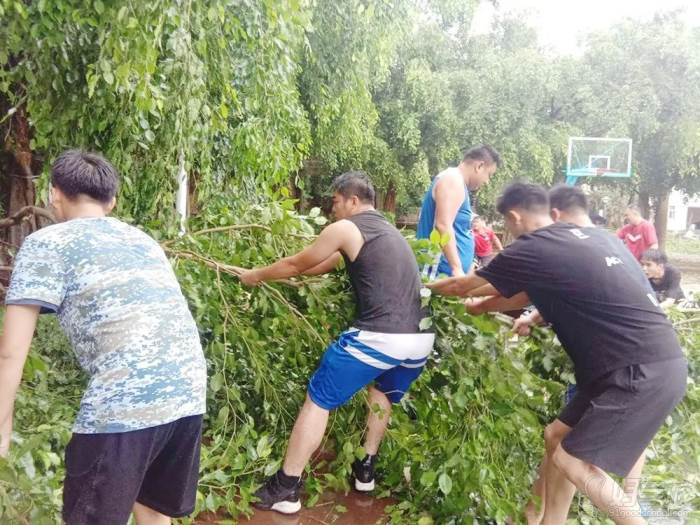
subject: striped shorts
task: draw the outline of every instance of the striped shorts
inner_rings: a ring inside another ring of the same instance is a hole
[[[373,382],[378,389],[387,395],[391,403],[398,403],[413,382],[420,374],[433,347],[435,335],[430,333],[391,334],[374,332],[350,328],[328,347],[317,370],[309,382],[308,393],[312,401],[321,408],[332,410],[344,404],[359,390]]]

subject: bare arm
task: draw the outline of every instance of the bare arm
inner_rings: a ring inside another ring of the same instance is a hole
[[[531,301],[525,292],[521,292],[509,298],[498,295],[484,298],[475,298],[470,300],[465,304],[467,311],[473,315],[477,315],[489,312],[500,312],[517,310],[530,304]]]
[[[490,284],[484,278],[480,277],[473,272],[463,276],[446,278],[426,284],[432,291],[438,294],[450,296],[461,296],[474,295],[474,292],[480,288]]]
[[[493,241],[496,251],[501,252],[499,251],[503,251],[503,246],[499,238],[495,233],[493,236]]]
[[[495,296],[500,294],[494,286],[489,283],[472,290],[468,294],[469,296],[476,297]]]
[[[436,205],[435,220],[435,227],[443,236],[446,232],[449,236],[449,240],[443,248],[443,252],[452,271],[452,276],[458,276],[463,275],[462,263],[459,257],[454,229],[453,225],[458,212],[466,197],[464,185],[461,179],[449,176],[439,182],[435,189],[435,201]]]
[[[340,251],[349,238],[356,233],[356,228],[350,221],[339,221],[326,227],[312,244],[300,252],[292,256],[284,258],[268,266],[245,271],[239,277],[244,284],[251,286],[261,282],[287,278],[303,274],[323,264],[336,253]]]
[[[0,341],[0,456],[6,456],[9,449],[12,427],[15,396],[21,380],[22,372],[31,343],[39,313],[39,306],[27,305],[9,305],[6,310],[3,331]]]
[[[307,276],[311,276],[320,275],[331,272],[337,268],[342,258],[342,254],[340,252],[336,252],[326,259],[326,260],[310,269],[303,272],[303,275]]]

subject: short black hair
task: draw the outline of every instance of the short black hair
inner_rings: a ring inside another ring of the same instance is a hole
[[[497,202],[497,211],[503,215],[515,208],[520,208],[532,212],[545,213],[549,213],[549,202],[547,190],[541,185],[524,182],[515,182],[506,187]]]
[[[641,255],[641,260],[645,260],[653,262],[657,264],[664,265],[668,263],[667,255],[663,252],[657,249],[648,249]]]
[[[499,168],[501,164],[501,159],[499,154],[491,145],[482,144],[469,149],[464,153],[463,162],[476,161],[484,162],[487,164],[494,164]]]
[[[375,191],[372,183],[367,174],[363,171],[351,171],[342,174],[335,178],[332,184],[332,188],[333,192],[338,193],[346,199],[356,195],[361,202],[374,205],[375,201]]]
[[[563,211],[569,211],[577,209],[584,212],[588,212],[588,203],[586,195],[579,187],[562,184],[558,184],[549,190],[549,197],[550,207]]]
[[[117,170],[101,155],[80,150],[67,150],[56,159],[51,168],[51,184],[57,188],[69,198],[76,198],[82,194],[102,203],[109,203],[116,195],[119,188],[119,176]]]

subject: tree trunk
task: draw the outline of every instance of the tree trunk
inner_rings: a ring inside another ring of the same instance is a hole
[[[655,214],[654,223],[659,243],[659,250],[665,250],[667,231],[668,213],[669,205],[670,191],[667,191],[655,197]]]
[[[393,183],[390,183],[383,200],[382,207],[383,210],[394,214],[396,213],[396,189]]]
[[[642,216],[646,219],[650,219],[650,196],[648,190],[639,190],[639,206]]]
[[[2,186],[6,193],[3,197],[2,202],[6,217],[12,217],[25,207],[33,207],[36,199],[34,182],[33,167],[38,167],[30,147],[30,126],[24,105],[18,107],[9,122],[9,132],[3,129],[5,153],[2,157],[3,163],[2,170],[4,179]],[[0,266],[9,267],[12,261],[10,250],[16,251],[22,243],[25,237],[40,227],[39,219],[33,213],[29,213],[16,223],[7,225],[0,229]],[[9,278],[9,271],[1,271],[0,276],[0,285],[6,285]]]

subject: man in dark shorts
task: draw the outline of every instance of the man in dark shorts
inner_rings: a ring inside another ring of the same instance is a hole
[[[387,426],[392,404],[399,402],[411,384],[420,374],[433,347],[434,334],[420,331],[421,320],[429,314],[421,305],[421,283],[416,259],[410,247],[399,231],[374,209],[375,192],[369,179],[363,172],[349,172],[338,177],[333,184],[333,210],[337,221],[325,228],[313,244],[299,253],[266,267],[247,271],[240,276],[245,285],[300,275],[316,275],[332,271],[343,258],[356,296],[357,314],[352,326],[328,347],[317,370],[309,382],[307,397],[294,426],[282,468],[258,490],[256,507],[288,514],[298,512],[301,507],[299,495],[302,473],[312,454],[321,444],[330,411],[344,404],[360,389],[368,386],[369,410],[364,448],[366,456],[352,465],[355,489],[364,492],[373,491],[375,484],[374,466],[380,443]]]
[[[618,524],[644,524],[638,504],[630,501],[608,473],[626,477],[650,441],[685,393],[687,377],[687,364],[672,326],[660,308],[644,274],[632,254],[614,237],[600,229],[552,222],[546,190],[537,184],[515,183],[508,187],[499,199],[498,210],[504,216],[506,227],[518,239],[475,275],[445,279],[429,286],[438,293],[463,296],[480,293],[491,285],[498,294],[480,301],[471,310],[479,312],[509,310],[532,302],[550,324],[573,362],[578,386],[578,393],[559,416],[558,421],[572,429],[554,450],[548,450],[544,461],[545,501],[543,524],[564,524],[576,489],[587,495],[598,509],[606,513]]]
[[[641,263],[644,272],[648,279],[652,288],[655,292],[658,300],[662,307],[668,307],[685,298],[684,292],[681,287],[681,272],[674,266],[669,264],[666,254],[657,249],[650,249],[642,254]]]
[[[580,187],[561,184],[555,186],[549,190],[550,215],[555,222],[567,223],[584,229],[597,227],[588,213],[588,199]],[[544,462],[540,469],[540,475],[533,486],[533,491],[536,501],[530,502],[527,508],[526,515],[530,523],[539,523],[544,514],[546,500],[545,495]],[[630,501],[636,501],[643,468],[645,461],[644,451],[623,481],[622,488]],[[557,419],[545,427],[544,433],[546,450],[553,451],[573,428]],[[544,321],[538,311],[534,309],[524,314],[514,322],[513,331],[523,336],[530,334],[530,326],[540,324]],[[569,384],[563,399],[567,405],[574,397],[577,389],[575,384]]]
[[[138,525],[167,525],[172,517],[184,517],[194,511],[197,485],[202,424],[206,395],[206,366],[196,327],[171,266],[158,243],[138,229],[106,215],[114,208],[119,176],[110,163],[98,155],[75,150],[63,153],[51,168],[51,201],[60,223],[40,229],[25,239],[15,259],[0,345],[0,455],[8,454],[14,399],[40,311],[56,314],[71,343],[80,365],[90,376],[66,451],[66,475],[63,493],[63,519],[66,525],[124,525],[133,511]]]

